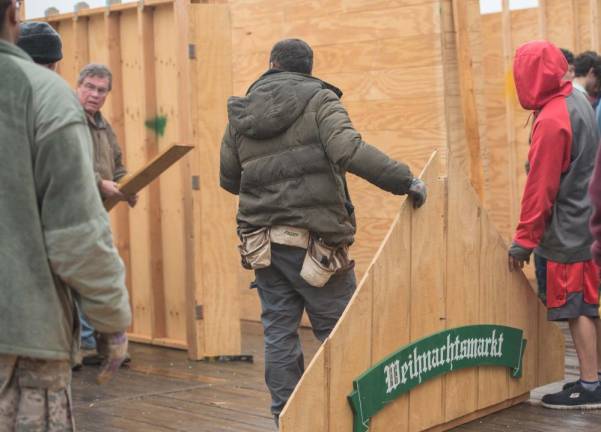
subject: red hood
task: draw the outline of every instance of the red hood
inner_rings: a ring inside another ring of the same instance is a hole
[[[563,77],[568,69],[568,65],[561,51],[554,45],[546,41],[531,41],[520,46],[516,51],[513,67],[514,79],[519,100],[522,107],[529,110],[538,110],[548,103],[552,99],[559,96],[568,96],[572,90],[571,82],[563,81]]]

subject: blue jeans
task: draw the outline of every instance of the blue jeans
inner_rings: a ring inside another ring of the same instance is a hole
[[[86,350],[90,349],[96,349],[96,341],[94,337],[93,337],[95,329],[89,324],[83,314],[80,311],[79,317],[81,324],[81,348]]]

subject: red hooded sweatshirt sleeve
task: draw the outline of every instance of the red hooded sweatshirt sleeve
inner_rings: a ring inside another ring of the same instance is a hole
[[[533,41],[525,44],[518,48],[514,62],[514,76],[518,95],[521,105],[526,109],[539,111],[532,129],[531,146],[528,157],[530,167],[522,199],[520,217],[514,238],[514,243],[524,249],[531,250],[538,245],[546,229],[554,202],[560,186],[561,174],[568,170],[570,163],[572,136],[571,124],[565,98],[572,90],[572,84],[562,80],[567,68],[567,62],[559,49],[546,41]]]

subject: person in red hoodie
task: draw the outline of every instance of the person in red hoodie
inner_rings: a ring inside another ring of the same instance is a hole
[[[523,108],[535,111],[536,118],[531,133],[531,145],[528,156],[529,170],[522,200],[520,218],[509,253],[509,265],[511,270],[521,269],[533,251],[546,260],[546,294],[549,321],[568,321],[580,364],[580,380],[566,384],[561,392],[545,395],[542,400],[543,407],[561,409],[601,408],[601,390],[598,374],[597,342],[599,338],[599,269],[592,260],[591,253],[592,236],[588,225],[592,210],[588,189],[599,141],[599,134],[591,105],[582,92],[574,91],[571,83],[562,79],[569,67],[559,48],[546,41],[533,41],[522,45],[517,49],[514,61],[514,76],[518,97]]]

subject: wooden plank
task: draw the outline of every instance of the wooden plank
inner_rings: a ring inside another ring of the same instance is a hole
[[[590,0],[590,21],[589,25],[592,30],[591,33],[591,42],[590,46],[592,51],[598,52],[600,48],[601,44],[600,43],[601,39],[600,34],[601,31],[600,26],[601,0]]]
[[[428,165],[428,169],[423,175],[429,194],[427,204],[412,213],[411,260],[411,285],[412,293],[419,293],[411,296],[410,317],[419,317],[419,319],[410,319],[410,339],[413,341],[444,329],[445,309],[444,274],[445,238],[444,231],[446,199],[446,192],[443,181],[439,177],[439,156],[435,155]],[[442,378],[435,378],[412,390],[410,394],[409,411],[410,431],[418,431],[442,423],[444,419],[443,389]],[[425,411],[428,415],[424,416]]]
[[[145,49],[140,43],[138,28],[138,13],[134,10],[120,13],[120,44],[123,58],[122,67],[123,82],[128,84],[123,86],[125,143],[127,144],[128,168],[129,172],[138,172],[148,161],[145,138],[146,134],[144,123],[146,94],[144,90],[145,72],[142,66],[142,56]],[[133,320],[132,332],[147,337],[150,344],[153,337],[163,335],[153,331],[153,321],[161,319],[164,315],[164,310],[154,308],[153,285],[162,279],[162,274],[153,275],[151,256],[154,252],[150,243],[150,229],[148,191],[144,190],[139,193],[139,199],[136,207],[129,210],[131,223],[129,233],[131,258],[129,271],[131,275],[131,297]]]
[[[106,61],[106,66],[112,71],[112,89],[110,95],[105,104],[103,111],[105,117],[111,125],[121,149],[123,163],[127,168],[127,144],[125,140],[123,82],[122,67],[122,57],[120,39],[121,24],[119,15],[104,15],[105,35],[105,47],[102,56]],[[115,244],[126,267],[126,283],[131,297],[132,291],[129,228],[129,213],[127,207],[121,206],[111,216]]]
[[[505,104],[506,133],[508,148],[508,168],[509,188],[508,192],[510,199],[510,226],[513,227],[517,223],[518,215],[518,205],[519,195],[517,182],[515,177],[516,171],[517,145],[515,135],[514,104],[513,91],[512,58],[513,54],[512,36],[511,13],[509,6],[509,0],[503,0],[502,24],[504,71],[504,76],[506,85]]]
[[[480,297],[480,272],[483,266],[480,262],[481,232],[481,209],[475,192],[458,166],[450,159],[448,171],[448,222],[446,265],[446,327],[451,328],[487,322],[485,317],[479,315]],[[477,369],[471,368],[450,373],[445,376],[445,421],[449,421],[477,410],[478,394],[478,376]]]
[[[149,234],[149,245],[148,249],[150,256],[148,260],[150,264],[150,283],[148,287],[151,291],[148,297],[151,302],[151,332],[154,336],[161,337],[166,335],[165,289],[163,267],[163,241],[161,217],[160,179],[156,179],[142,195],[147,194],[147,206],[148,218],[146,230]],[[138,41],[141,46],[140,53],[140,65],[141,103],[140,119],[152,122],[157,116],[156,77],[154,59],[155,55],[154,34],[154,8],[137,8]],[[158,137],[160,133],[139,123],[138,127],[143,129],[143,144],[146,154],[146,161],[154,158],[159,152]]]
[[[545,0],[546,15],[547,21],[547,36],[548,40],[560,47],[569,49],[573,52],[576,48],[576,25],[573,1],[557,0]]]
[[[73,20],[74,36],[75,40],[74,41],[74,67],[76,76],[78,76],[81,69],[89,63],[89,45],[88,18],[77,16]]]
[[[58,29],[58,31],[61,37],[63,54],[63,58],[59,64],[58,72],[63,77],[70,87],[74,87],[77,81],[75,55],[76,45],[74,30],[74,26],[72,20],[61,20]]]
[[[509,299],[505,292],[507,284],[507,246],[498,233],[486,212],[483,212],[481,218],[480,271],[480,296],[479,309],[481,322],[502,325],[507,324]],[[508,385],[509,375],[505,368],[483,366],[478,369],[478,409],[483,409],[496,404],[500,401],[508,399]]]
[[[350,102],[345,104],[356,128],[361,131],[386,130],[394,130],[402,128],[409,124],[416,129],[440,129],[444,127],[444,99],[439,96],[434,98],[415,99],[411,98],[397,98],[393,100],[364,101]]]
[[[328,365],[329,407],[328,432],[346,432],[353,429],[353,414],[347,399],[353,388],[352,381],[371,366],[373,297],[373,274],[368,272],[364,276],[349,304],[329,338],[329,361]]]
[[[180,178],[182,186],[182,194],[181,203],[182,207],[181,218],[183,226],[183,239],[182,243],[184,255],[184,297],[186,302],[185,313],[186,338],[189,346],[189,358],[198,360],[198,351],[195,347],[199,327],[197,318],[196,305],[196,278],[195,259],[197,252],[194,236],[195,228],[194,222],[192,188],[185,185],[192,180],[190,158],[183,160],[180,166]],[[177,73],[174,81],[176,85],[177,135],[180,142],[192,142],[190,80],[189,47],[190,40],[189,29],[190,24],[189,11],[189,0],[175,0],[172,8],[173,12],[175,36],[173,48],[175,52],[175,65]]]
[[[241,268],[237,251],[236,219],[237,197],[223,191],[218,185],[221,139],[227,124],[226,100],[232,94],[231,39],[229,9],[228,5],[207,4],[203,5],[192,5],[190,9],[190,26],[191,38],[202,58],[191,62],[191,74],[193,91],[192,122],[196,148],[192,158],[192,174],[200,179],[200,189],[194,191],[194,216],[195,238],[203,240],[197,242],[198,251],[194,266],[197,270],[195,300],[203,305],[204,314],[202,333],[197,336],[204,349],[197,349],[197,356],[235,355],[241,352],[240,325],[240,303],[237,271]]]
[[[343,100],[345,103],[349,101],[384,100],[409,97],[422,98],[432,98],[443,93],[444,83],[439,78],[442,74],[442,65],[431,67],[417,67],[407,64],[402,67],[391,69],[384,69],[359,72],[325,73],[321,74],[320,78],[337,86],[344,92]],[[416,81],[416,75],[421,78]]]
[[[484,201],[484,184],[481,155],[479,121],[476,103],[474,71],[472,67],[474,55],[468,29],[470,25],[468,13],[468,0],[453,0],[454,27],[456,40],[456,51],[459,74],[459,85],[461,93],[461,102],[469,160],[469,168],[470,179],[481,201]]]
[[[552,382],[560,381],[564,379],[565,363],[565,341],[560,329],[557,324],[547,321],[547,307],[541,302],[537,301],[538,319],[538,344],[537,351],[538,355],[537,376],[536,386],[542,386]]]
[[[105,21],[104,15],[96,15],[89,18],[86,17],[88,30],[88,62],[93,63],[108,64],[108,46]]]
[[[375,257],[372,271],[374,280],[372,334],[378,336],[372,338],[372,365],[410,342],[410,308],[412,292],[411,287],[411,214],[412,210],[410,203],[406,203],[401,209]],[[409,395],[405,395],[391,403],[373,418],[370,424],[370,429],[377,431],[393,430],[397,432],[407,431],[409,427]]]
[[[327,372],[331,365],[329,358],[330,342],[326,340],[311,361],[298,384],[280,415],[280,432],[286,432],[321,431],[326,432],[328,427],[328,401],[327,396],[330,391]]]
[[[285,19],[280,27],[275,23],[263,26],[254,26],[253,31],[248,32],[248,28],[233,28],[233,38],[238,49],[247,52],[260,52],[269,51],[274,42],[282,35],[289,37],[295,37],[305,40],[312,46],[318,46],[395,38],[419,35],[430,35],[440,32],[440,16],[438,4],[434,2],[430,2],[420,5],[408,6],[395,9],[376,9],[357,12],[353,11],[330,15],[312,16],[299,19]]]
[[[190,177],[183,179],[184,164],[179,163],[174,169],[166,171],[161,180],[160,186],[161,230],[163,239],[170,239],[162,243],[163,271],[165,294],[165,306],[166,314],[165,337],[178,340],[187,340],[187,317],[192,315],[190,309],[195,305],[188,300],[187,293],[190,267],[187,262],[187,250],[187,237],[186,230],[192,226],[185,228],[183,191],[190,188]],[[179,122],[183,120],[180,110],[178,84],[183,81],[178,59],[181,43],[174,29],[176,25],[174,9],[169,5],[155,8],[153,21],[155,84],[157,110],[156,115],[164,117],[166,123],[164,134],[156,137],[160,151],[177,142],[192,142],[180,140]]]
[[[537,354],[539,329],[538,328],[539,321],[538,318],[538,300],[537,296],[522,272],[510,272],[508,275],[506,292],[508,304],[511,304],[511,313],[508,313],[508,325],[517,328],[523,329],[524,333],[523,337],[527,340],[527,346],[522,360],[523,368],[523,376],[519,379],[509,379],[509,396],[512,397],[522,394],[535,387],[537,383],[538,371],[538,352]]]
[[[125,195],[135,195],[188,153],[194,146],[190,146],[174,144],[165,149],[158,155],[144,166],[133,173],[126,176],[119,184],[119,190]],[[120,201],[117,199],[108,199],[104,201],[104,205],[107,211],[112,209]]]
[[[419,35],[400,38],[321,46],[314,47],[314,74],[318,76],[329,73],[355,72],[398,68],[408,64],[418,67],[434,67],[440,64],[436,56],[440,51],[440,38],[433,37],[433,35]],[[234,81],[245,81],[249,84],[268,68],[269,51],[248,54],[234,50],[233,59]],[[428,52],[432,55],[424,56],[423,52]]]
[[[489,415],[495,412],[507,409],[511,407],[522,403],[528,400],[529,396],[528,392],[523,394],[501,402],[493,406],[481,409],[470,413],[460,418],[455,419],[446,423],[426,430],[426,432],[440,432],[453,429],[461,425]],[[483,430],[482,428],[477,430]]]

